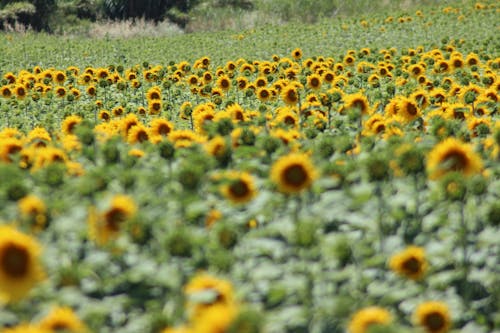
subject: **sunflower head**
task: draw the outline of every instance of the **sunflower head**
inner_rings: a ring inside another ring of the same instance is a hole
[[[225,182],[222,186],[221,189],[222,194],[234,204],[241,204],[246,203],[253,199],[256,194],[256,190],[253,179],[251,175],[245,172],[233,172],[229,173]]]
[[[282,89],[281,95],[284,102],[289,105],[294,105],[298,103],[299,99],[299,95],[298,91],[296,87],[292,85],[290,85]]]
[[[427,159],[427,170],[431,179],[437,179],[452,171],[459,172],[466,176],[477,174],[482,170],[482,161],[479,155],[473,151],[472,147],[454,138],[448,138],[436,145],[430,152]]]
[[[291,53],[291,56],[296,60],[300,60],[302,57],[303,53],[301,49],[299,48],[294,49]]]
[[[137,211],[137,207],[134,201],[131,197],[124,195],[115,195],[112,199],[108,208],[102,212],[96,211],[98,210],[94,207],[89,208],[88,221],[90,238],[95,240],[98,244],[102,245],[106,244],[111,240],[117,237],[122,228],[124,223],[134,217]]]
[[[317,172],[314,167],[308,156],[304,154],[300,154],[290,154],[282,157],[275,162],[272,167],[270,176],[272,181],[278,186],[279,191],[292,194],[295,193],[299,193],[309,188],[317,177]]]
[[[390,268],[396,273],[414,280],[418,280],[423,277],[427,270],[427,261],[426,261],[424,249],[419,247],[411,246],[391,257],[389,264]]]
[[[444,333],[448,331],[451,326],[451,318],[449,312],[448,307],[445,303],[438,301],[429,301],[419,305],[414,313],[413,317],[414,323],[423,328],[427,333]]]
[[[39,262],[41,247],[35,239],[28,235],[24,234],[9,226],[0,226],[0,301],[10,302],[19,300],[26,296],[33,287],[45,277],[44,273]]]
[[[370,327],[377,325],[388,325],[392,321],[392,317],[390,313],[386,310],[382,308],[374,306],[370,306],[372,307],[367,307],[360,310],[353,315],[349,323],[348,328],[348,333],[367,333]]]
[[[82,333],[87,332],[84,324],[73,311],[71,308],[65,307],[57,307],[52,309],[50,313],[40,321],[39,325],[42,330],[46,330],[48,332],[57,332],[62,331],[67,332]]]

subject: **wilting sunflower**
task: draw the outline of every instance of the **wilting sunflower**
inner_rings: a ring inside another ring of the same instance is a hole
[[[65,307],[56,307],[51,310],[51,312],[39,322],[39,326],[42,330],[46,330],[48,332],[53,332],[55,333],[60,331],[69,332],[79,333],[88,332],[84,324],[71,308]]]
[[[112,198],[109,208],[104,211],[105,212],[100,213],[96,211],[95,207],[92,207],[89,211],[88,221],[90,238],[95,240],[98,244],[103,245],[107,243],[118,236],[123,224],[134,216],[137,211],[137,207],[134,201],[131,197],[124,195],[117,195]]]
[[[279,191],[286,193],[298,193],[309,188],[317,177],[317,173],[312,163],[307,155],[298,153],[286,155],[280,158],[273,164],[270,174],[270,178],[278,187]]]
[[[445,303],[438,301],[429,301],[419,305],[413,315],[413,319],[416,325],[421,326],[426,332],[431,333],[444,333],[448,331],[451,326],[451,320],[449,312],[448,307]]]
[[[400,252],[390,258],[389,264],[390,268],[395,272],[399,274],[407,277],[414,280],[418,280],[422,278],[426,272],[428,264],[425,257],[425,253],[423,248],[414,246],[408,246],[404,251]]]
[[[245,172],[236,172],[230,173],[227,176],[226,182],[222,185],[221,190],[222,194],[228,199],[232,202],[236,204],[240,204],[248,202],[255,197],[256,193],[255,185],[253,179],[251,175]]]
[[[374,325],[387,325],[391,323],[392,317],[390,313],[386,310],[382,308],[374,306],[364,308],[355,313],[351,319],[348,326],[348,333],[364,333],[368,332],[369,328]]]
[[[479,155],[475,153],[471,146],[460,141],[454,138],[448,138],[436,145],[430,152],[427,159],[427,168],[430,179],[436,179],[440,178],[447,173],[453,171],[459,172],[466,176],[470,176],[479,173],[482,169],[482,161]]]
[[[36,240],[28,235],[24,234],[9,226],[2,225],[0,228],[0,301],[10,302],[19,300],[26,296],[33,287],[44,278],[45,275],[39,263],[39,258],[41,251],[41,247]]]

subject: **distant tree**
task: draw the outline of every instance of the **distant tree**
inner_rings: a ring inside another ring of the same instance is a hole
[[[27,0],[23,1],[15,0],[0,0],[0,12],[4,14],[9,19],[6,21],[14,20],[26,26],[30,26],[35,30],[39,31],[43,30],[50,31],[50,20],[57,7],[56,0]],[[34,6],[34,11],[32,10]]]
[[[194,6],[199,1],[195,0],[104,0],[103,3],[105,15],[112,19],[144,18],[150,20],[158,21],[164,18],[165,13],[170,9],[174,7],[183,12],[186,12]]]

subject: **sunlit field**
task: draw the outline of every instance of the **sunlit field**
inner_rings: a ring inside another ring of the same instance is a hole
[[[189,34],[166,38],[82,39],[35,34],[0,33],[0,329],[0,333],[27,332],[275,333],[378,332],[500,332],[500,118],[500,6],[497,1],[473,2],[466,1],[402,12],[321,21],[314,25],[267,26],[252,30]]]

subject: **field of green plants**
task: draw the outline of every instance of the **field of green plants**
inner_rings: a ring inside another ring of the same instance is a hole
[[[405,332],[500,332],[500,20],[499,2],[450,2],[408,11],[323,20],[313,25],[294,23],[246,30],[187,34],[168,38],[88,39],[29,33],[0,33],[0,332],[248,333]]]

